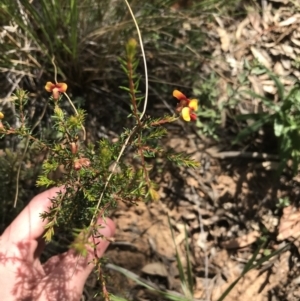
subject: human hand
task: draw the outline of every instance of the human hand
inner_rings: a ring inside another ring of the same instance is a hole
[[[81,297],[84,285],[87,278],[93,269],[92,261],[94,257],[94,253],[93,249],[89,247],[87,257],[78,256],[75,251],[71,249],[62,254],[51,257],[46,263],[42,264],[39,259],[44,247],[45,243],[42,237],[47,221],[43,221],[40,216],[41,213],[47,211],[51,204],[50,199],[54,197],[60,190],[59,188],[52,188],[34,197],[28,205],[6,229],[0,239],[0,301],[78,301]],[[110,237],[114,235],[115,230],[115,226],[112,220],[106,219],[105,223],[100,218],[97,223],[104,226],[98,231],[105,237]],[[97,254],[98,258],[102,257],[109,244],[108,240],[97,238],[90,243],[96,243],[97,247]]]

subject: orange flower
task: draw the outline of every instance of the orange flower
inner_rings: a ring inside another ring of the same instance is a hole
[[[54,84],[51,82],[47,82],[45,86],[46,91],[51,92],[54,100],[58,100],[60,95],[60,93],[65,93],[67,89],[67,84],[65,83],[58,83]]]
[[[197,116],[195,112],[198,110],[198,101],[195,99],[189,99],[181,92],[177,90],[174,90],[173,92],[173,96],[179,100],[179,102],[176,108],[176,111],[181,114],[181,116],[183,120],[188,122],[192,120],[193,121],[197,120]]]

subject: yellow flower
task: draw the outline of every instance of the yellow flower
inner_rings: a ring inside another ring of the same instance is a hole
[[[186,121],[195,121],[197,119],[197,115],[194,112],[198,110],[198,103],[196,99],[191,99],[188,105],[188,106],[183,108],[181,112],[181,114],[182,118]]]
[[[174,90],[173,92],[173,96],[179,100],[179,102],[176,109],[177,112],[180,113],[183,120],[188,122],[192,120],[193,121],[197,120],[197,116],[195,112],[198,110],[198,103],[197,99],[188,99],[183,93],[178,90]]]
[[[45,86],[45,90],[48,92],[52,92],[52,95],[54,100],[58,100],[60,95],[60,93],[65,93],[67,89],[67,84],[65,83],[58,83],[54,84],[51,82],[47,82]]]

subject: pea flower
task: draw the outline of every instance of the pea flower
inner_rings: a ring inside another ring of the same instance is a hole
[[[183,93],[178,90],[174,90],[173,93],[173,95],[179,102],[176,108],[176,111],[181,114],[181,116],[183,120],[188,122],[192,120],[193,121],[197,120],[197,116],[195,112],[198,110],[198,103],[197,99],[188,99]]]
[[[52,95],[54,100],[58,100],[60,95],[60,93],[65,93],[67,89],[67,84],[65,83],[57,83],[53,84],[52,82],[47,82],[45,86],[45,90],[48,92],[52,92]]]

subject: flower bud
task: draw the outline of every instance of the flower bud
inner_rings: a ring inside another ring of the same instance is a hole
[[[78,147],[76,143],[75,142],[71,142],[70,145],[71,150],[72,154],[76,154],[78,150]]]
[[[136,53],[137,43],[137,41],[133,38],[129,39],[129,40],[126,45],[126,52],[129,59],[132,60],[134,57]]]

